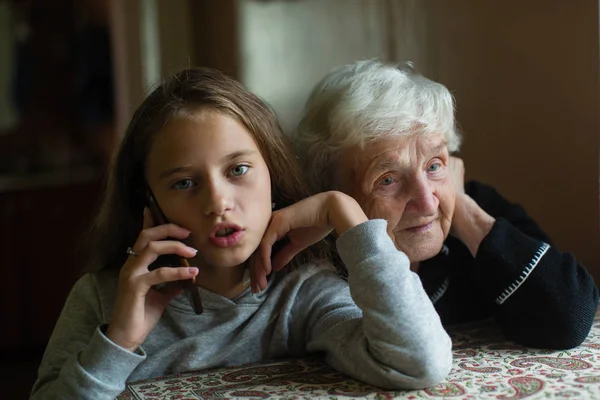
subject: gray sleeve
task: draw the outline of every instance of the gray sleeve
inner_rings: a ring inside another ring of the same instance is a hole
[[[101,310],[93,277],[87,274],[76,283],[67,300],[48,344],[38,372],[38,376],[31,393],[30,400],[69,399],[113,399],[124,390],[126,380],[131,373],[145,357],[144,353],[138,354],[132,353],[116,345],[104,336],[100,328],[102,321]]]
[[[325,351],[327,362],[333,367],[353,377],[377,386],[390,389],[414,389],[430,387],[442,381],[450,371],[452,364],[452,343],[422,286],[419,277],[410,270],[409,261],[405,254],[397,250],[386,232],[386,220],[371,220],[352,228],[342,235],[337,242],[338,251],[349,272],[348,284],[334,275],[315,274],[304,283],[298,295],[297,313],[305,314],[308,339],[307,350],[312,352]]]

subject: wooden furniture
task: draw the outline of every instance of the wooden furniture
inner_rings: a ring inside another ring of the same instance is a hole
[[[101,185],[98,173],[90,170],[60,174],[41,174],[24,179],[0,178],[0,252],[2,256],[3,288],[0,292],[0,308],[4,326],[0,331],[0,353],[5,354],[44,348],[67,296],[83,267],[83,257],[76,252],[88,227],[99,200]]]
[[[12,103],[18,117],[10,129],[0,132],[0,252],[2,256],[3,286],[0,296],[4,327],[0,331],[0,357],[3,362],[13,355],[34,354],[44,348],[69,291],[83,267],[83,259],[76,256],[76,251],[95,211],[101,192],[101,174],[107,162],[116,135],[112,125],[112,104],[110,48],[105,0],[78,2],[59,0],[48,2],[41,0],[19,1],[9,1],[10,8],[3,8],[12,28],[10,45],[14,69],[9,77],[11,88],[6,97]]]

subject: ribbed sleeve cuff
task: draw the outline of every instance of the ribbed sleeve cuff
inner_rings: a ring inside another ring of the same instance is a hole
[[[127,379],[133,371],[146,357],[145,352],[140,348],[137,353],[131,352],[115,344],[104,335],[99,326],[93,335],[87,348],[80,354],[79,361],[84,370],[96,379],[111,387],[123,387]]]
[[[504,219],[498,218],[490,232],[484,239],[480,245],[473,266],[474,270],[472,272],[477,282],[487,289],[481,292],[486,296],[490,296],[496,304],[502,304],[524,284],[532,273],[535,273],[535,268],[548,249],[548,245],[543,242],[533,239],[521,232]]]
[[[338,238],[336,244],[339,255],[351,274],[352,268],[368,258],[390,252],[402,254],[405,257],[404,253],[400,253],[386,232],[387,225],[387,221],[382,219],[376,219],[367,221],[348,230]]]

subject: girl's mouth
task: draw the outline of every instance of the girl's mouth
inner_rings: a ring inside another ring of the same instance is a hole
[[[237,231],[236,229],[232,228],[222,228],[224,229],[220,229],[215,233],[215,237],[220,237],[218,238],[230,236],[232,234]]]
[[[245,231],[239,227],[233,224],[220,224],[211,232],[210,237],[210,241],[216,246],[225,248],[237,245],[241,240],[243,236]]]

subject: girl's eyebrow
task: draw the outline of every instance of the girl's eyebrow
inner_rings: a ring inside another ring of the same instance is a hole
[[[159,178],[162,179],[166,178],[174,174],[188,171],[192,169],[192,165],[186,165],[184,166],[180,166],[164,171],[160,174]]]
[[[252,150],[248,149],[250,150],[242,150],[234,152],[223,157],[222,157],[221,161],[224,163],[242,157],[250,156],[256,154],[257,152],[256,150]]]
[[[241,157],[247,157],[259,153],[255,150],[239,150],[241,151],[236,151],[226,155],[221,158],[221,163],[226,163]],[[191,171],[193,169],[193,165],[189,164],[190,165],[184,165],[175,167],[162,172],[159,177],[160,179],[164,179],[174,174],[179,173]]]

